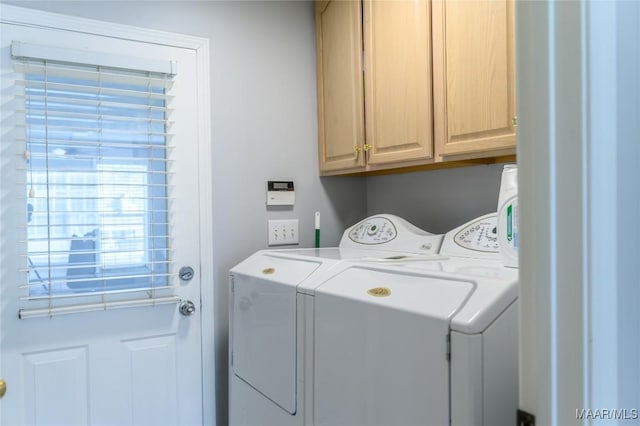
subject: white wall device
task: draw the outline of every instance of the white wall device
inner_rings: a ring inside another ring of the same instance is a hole
[[[292,206],[295,202],[295,198],[294,181],[267,181],[267,193],[266,204],[269,206]]]

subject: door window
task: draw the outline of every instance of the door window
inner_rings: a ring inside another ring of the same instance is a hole
[[[25,254],[25,299],[64,299],[70,297],[144,292],[146,297],[155,297],[153,291],[171,287],[170,193],[169,96],[171,76],[164,73],[145,72],[46,60],[21,59],[15,64],[21,78],[19,95],[24,105],[24,179],[19,181],[26,199]]]

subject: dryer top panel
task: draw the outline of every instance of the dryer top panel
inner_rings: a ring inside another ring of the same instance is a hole
[[[496,213],[490,213],[468,222],[452,230],[445,235],[440,250],[441,255],[446,256],[493,260],[497,261],[501,260],[497,234]]]
[[[340,248],[373,248],[381,250],[396,251],[425,255],[433,255],[438,253],[442,240],[442,235],[437,235],[424,231],[405,220],[397,216],[389,214],[378,214],[367,218],[357,223],[346,230],[343,235],[339,245]]]

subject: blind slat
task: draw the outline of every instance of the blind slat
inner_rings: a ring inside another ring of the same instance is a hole
[[[140,86],[148,86],[165,89],[165,91],[171,88],[173,84],[173,80],[160,74],[148,73],[125,73],[111,72],[107,69],[90,68],[74,66],[70,66],[53,62],[45,63],[41,61],[29,61],[24,63],[18,62],[14,69],[24,75],[47,75],[53,78],[57,78],[72,79],[80,81],[97,82],[102,82],[106,84],[112,84]],[[29,85],[32,81],[22,80],[17,80]]]
[[[133,104],[140,104],[142,100],[150,101],[155,100],[170,103],[173,97],[162,93],[156,93],[152,91],[148,91],[125,89],[118,89],[108,87],[78,84],[58,83],[50,81],[31,81],[29,82],[18,80],[15,83],[20,86],[24,86],[26,90],[36,91],[35,95],[45,95],[45,92],[53,92],[55,96],[64,93],[73,92],[75,96],[81,99],[86,99],[92,97],[96,99],[103,98],[112,99],[130,98]],[[24,94],[28,98],[30,93]]]
[[[97,251],[93,250],[94,251],[65,251],[64,250],[60,251],[50,252],[56,255],[65,255],[81,253],[84,254],[116,254],[121,252],[119,251],[101,250]],[[49,251],[34,251],[27,254],[21,254],[20,257],[24,257],[33,256],[35,257],[40,256],[45,256],[49,254]],[[147,251],[151,253],[155,252],[168,253],[172,253],[172,250],[166,247],[149,248]]]
[[[106,226],[111,227],[128,226],[131,224],[125,221],[113,222],[105,221],[100,223],[91,223],[79,222],[74,224],[74,226],[83,227],[91,227]],[[57,223],[52,223],[48,225],[29,225],[35,229],[41,228],[43,229],[50,228],[65,227],[65,228],[70,226],[66,223],[56,224]],[[169,224],[167,220],[159,222],[155,221],[145,221],[145,225],[152,226],[168,226]],[[124,215],[123,220],[130,216],[136,218],[140,215],[133,215],[126,212],[122,214]]]
[[[127,160],[131,160],[132,157],[123,155],[121,156],[99,155],[83,155],[73,154],[69,155],[65,154],[61,154],[53,158],[59,158],[64,156],[64,160],[71,162],[75,161],[98,160],[104,161]],[[149,157],[140,157],[137,156],[133,157],[136,161],[152,161],[155,163],[173,163],[175,160],[165,158]],[[31,159],[46,159],[53,156],[48,153],[33,153],[29,155]]]
[[[80,107],[88,107],[95,108],[99,107],[108,110],[122,109],[134,111],[148,111],[156,114],[161,113],[168,115],[174,110],[165,105],[134,104],[125,102],[118,102],[115,100],[93,99],[75,98],[74,103]],[[23,103],[28,99],[32,103],[42,103],[46,102],[55,105],[68,103],[69,97],[59,96],[52,94],[47,94],[47,96],[32,94],[27,95],[23,94],[19,94],[15,97]]]
[[[163,145],[158,142],[154,143],[147,141],[139,143],[120,142],[102,141],[91,141],[82,139],[70,140],[64,140],[52,138],[44,139],[34,137],[29,139],[31,146],[68,147],[75,147],[79,145],[90,148],[101,147],[126,149],[124,148],[139,149],[170,150],[176,148],[172,146]],[[16,140],[26,143],[26,138],[19,138]]]
[[[138,214],[148,212],[152,215],[156,214],[159,215],[168,214],[170,210],[164,209],[158,209],[156,210],[128,210],[128,214]],[[61,215],[66,213],[69,211],[63,211],[51,210],[47,212],[41,212],[35,211],[31,213],[33,216],[40,215],[52,215],[50,216]],[[105,213],[105,210],[82,210],[77,213],[98,214]],[[24,216],[24,212],[20,212],[20,216]]]
[[[44,121],[46,115],[46,120],[50,121],[54,120],[59,121],[79,121],[98,122],[103,125],[107,123],[115,125],[119,124],[122,125],[128,124],[137,125],[151,125],[155,126],[162,125],[169,127],[174,123],[164,118],[160,118],[140,116],[132,116],[103,114],[98,111],[93,113],[79,112],[73,112],[48,110],[44,108],[30,108],[28,115],[25,110],[17,110],[17,112],[26,114],[28,118],[39,118]]]
[[[168,175],[172,175],[176,172],[168,171],[159,171],[151,170],[144,172],[135,172],[112,170],[107,171],[111,174],[120,174],[141,175],[139,174],[148,175],[162,175],[160,176]],[[28,168],[17,168],[16,170],[20,171],[37,172],[47,172],[47,169],[33,168]],[[81,171],[79,169],[56,169],[55,172],[73,173],[77,173]],[[94,172],[96,176],[100,172]]]
[[[21,243],[30,242],[38,243],[36,242],[59,242],[68,241],[72,238],[66,237],[52,237],[48,238],[31,238],[28,240],[17,240]],[[133,241],[146,240],[150,237],[144,236],[137,237],[135,236],[129,236],[120,238],[116,237],[110,237],[109,240],[116,241]],[[87,241],[99,241],[101,237],[77,237]],[[160,238],[167,239],[171,237],[167,235],[154,235],[153,239],[154,238]],[[55,254],[55,251],[51,251],[50,254]]]
[[[138,189],[169,188],[173,185],[168,185],[161,183],[145,183],[141,184],[133,183],[124,183],[116,181],[111,181],[113,182],[109,182],[109,187],[120,187],[129,188],[133,190]],[[95,183],[77,183],[69,182],[71,183],[59,182],[49,182],[45,185],[51,188],[59,187],[64,188],[84,187],[95,186]],[[22,184],[27,185],[27,182],[19,182]]]
[[[47,125],[42,128],[46,127],[46,132],[56,132],[60,133],[65,132],[90,132],[99,133],[101,138],[102,139],[111,140],[108,138],[115,136],[122,136],[126,135],[131,136],[146,136],[151,137],[155,136],[164,137],[174,136],[170,133],[161,131],[131,131],[111,129],[106,129],[98,127],[83,127],[73,126],[51,125]],[[27,124],[20,124],[16,127],[23,128],[27,128]],[[32,126],[37,129],[38,126]]]
[[[71,265],[55,265],[49,266],[45,265],[35,264],[31,267],[41,270],[45,272],[50,271],[52,272],[68,270],[77,270],[85,268],[102,268],[104,265],[97,263],[81,263],[83,264]],[[164,265],[168,266],[174,264],[174,262],[170,260],[155,260],[149,264],[160,265]],[[29,268],[22,268],[18,271],[23,272],[29,272]],[[85,254],[91,254],[90,252]],[[33,283],[28,285],[34,285]]]
[[[116,196],[70,196],[46,196],[46,193],[41,196],[36,195],[33,197],[29,197],[29,199],[34,200],[42,199],[55,200],[94,200],[98,201],[102,200],[113,201],[120,199]],[[135,200],[145,201],[164,200],[168,201],[170,198],[166,196],[160,196],[156,197],[150,196],[144,197],[128,196],[123,200],[132,201],[137,201]]]

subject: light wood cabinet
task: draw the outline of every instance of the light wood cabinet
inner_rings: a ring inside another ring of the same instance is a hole
[[[433,20],[433,56],[435,129],[436,152],[446,160],[461,155],[474,158],[515,152],[516,141],[515,126],[515,63],[514,2],[509,0],[458,0],[448,1],[436,0],[432,2]]]
[[[364,105],[362,59],[362,23],[360,1],[318,1],[316,7],[317,84],[318,88],[318,141],[320,165],[321,172],[344,171],[356,171],[363,170],[365,165],[364,144]]]
[[[457,165],[464,161],[515,154],[515,94],[514,21],[512,0],[415,0],[316,1],[316,12],[319,157],[321,174],[344,174],[431,165],[442,167]]]
[[[427,1],[414,1],[324,1],[316,3],[317,74],[318,88],[318,126],[320,169],[323,174],[346,173],[370,170],[405,161],[428,161],[433,159],[433,137],[430,23],[430,7]],[[363,56],[364,62],[366,81],[363,77]]]
[[[430,6],[427,1],[377,1],[365,0],[363,4],[364,18],[363,22],[365,70],[364,77],[365,94],[366,142],[369,146],[367,153],[367,162],[369,166],[416,160],[429,160],[433,158],[432,94],[431,61]]]

